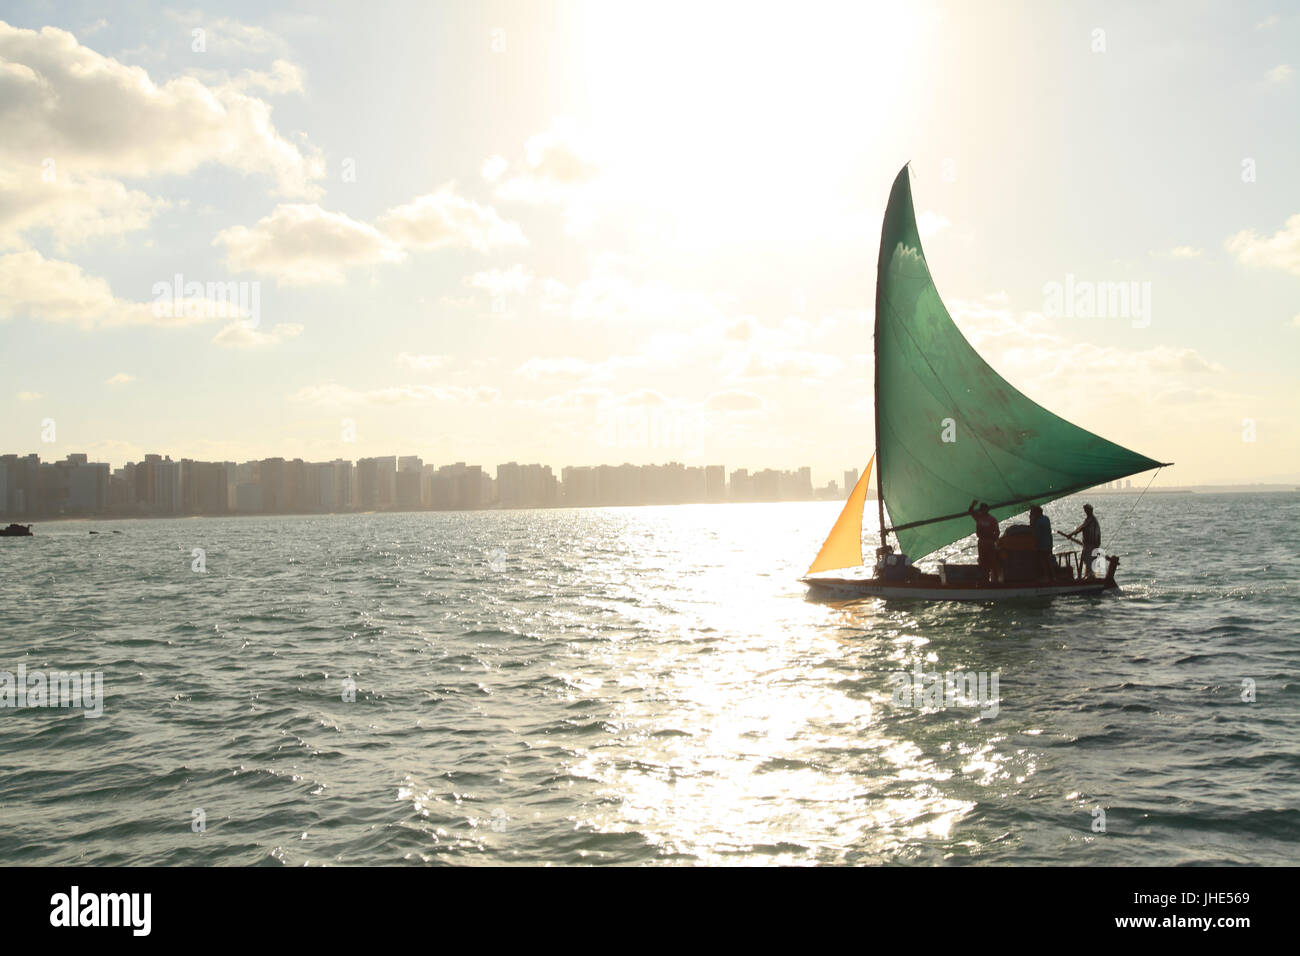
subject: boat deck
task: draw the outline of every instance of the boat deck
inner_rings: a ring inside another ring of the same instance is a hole
[[[847,597],[941,601],[970,601],[985,602],[1021,598],[1036,598],[1060,596],[1098,595],[1108,591],[1117,591],[1118,587],[1112,577],[1047,584],[1008,583],[952,584],[899,581],[884,581],[874,578],[803,577],[801,582],[818,591]]]

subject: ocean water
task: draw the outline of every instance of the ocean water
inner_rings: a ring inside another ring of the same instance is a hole
[[[537,511],[38,523],[33,539],[0,539],[5,618],[0,637],[0,671],[102,671],[102,717],[71,708],[0,708],[0,844],[5,864],[1063,864],[1067,865],[1280,864],[1300,862],[1300,494],[1148,495],[1115,539],[1133,497],[1095,497],[1107,549],[1122,554],[1120,596],[983,605],[813,601],[797,581],[839,510],[833,502]],[[899,688],[947,671],[998,677],[996,700],[906,699]],[[1056,527],[1078,524],[1079,498],[1048,507]]]

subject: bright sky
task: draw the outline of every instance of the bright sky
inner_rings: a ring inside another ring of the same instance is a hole
[[[1178,462],[1161,484],[1300,480],[1300,75],[1300,10],[1282,3],[869,4],[475,3],[337,4],[224,3],[217,9],[8,2],[0,31],[0,334],[4,357],[0,450],[57,458],[76,450],[117,465],[150,452],[210,459],[418,454],[429,462],[585,464],[676,460],[750,468],[812,466],[819,485],[871,454],[871,315],[880,218],[894,174],[908,160],[930,268],[956,321],[995,368],[1031,397],[1082,426],[1157,459]],[[1137,283],[1130,313],[1086,315],[1056,307],[1093,283]],[[204,315],[209,283],[241,282],[245,313]],[[198,315],[170,314],[175,275],[197,283]]]

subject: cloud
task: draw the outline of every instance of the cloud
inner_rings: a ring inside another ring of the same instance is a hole
[[[124,372],[119,372],[105,380],[105,384],[113,386],[126,384],[135,380],[135,376],[129,374]]]
[[[342,283],[348,269],[402,261],[408,250],[450,247],[471,248],[484,252],[503,246],[527,244],[517,224],[504,221],[494,210],[457,195],[451,184],[388,211],[371,224],[310,204],[281,204],[252,227],[234,226],[219,232],[212,242],[226,248],[228,266],[234,271],[249,271],[269,276],[289,285]],[[522,265],[499,275],[507,281],[523,275]]]
[[[227,70],[194,69],[186,74],[214,87],[230,86],[239,91],[260,91],[274,95],[305,92],[303,72],[299,66],[286,59],[278,59],[273,62],[269,71],[246,69],[232,76]]]
[[[33,249],[24,249],[0,257],[0,320],[21,316],[86,328],[136,326],[181,327],[201,324],[230,314],[230,303],[207,298],[185,299],[185,306],[172,316],[171,299],[146,303],[126,301],[115,297],[105,279],[85,274],[80,267],[70,262],[47,259]]]
[[[709,409],[717,411],[747,411],[760,410],[765,406],[761,397],[753,393],[739,390],[728,390],[715,393],[709,396],[705,404]]]
[[[446,247],[470,247],[482,253],[504,246],[526,245],[527,241],[517,224],[505,221],[490,207],[483,206],[456,194],[452,184],[447,184],[436,191],[389,210],[375,222],[378,229],[400,246],[413,249],[432,249]]]
[[[128,189],[121,182],[96,176],[59,171],[57,162],[47,166],[0,166],[0,249],[24,247],[23,234],[36,229],[48,229],[56,245],[61,250],[96,238],[119,235],[147,227],[159,211],[170,205],[167,201],[150,197],[141,191]]]
[[[161,320],[154,318],[151,304],[127,302],[116,298],[105,279],[86,275],[76,264],[46,259],[33,249],[0,256],[0,319],[23,315],[58,323],[66,323],[88,328],[98,325],[187,324],[190,320],[184,318]]]
[[[228,348],[251,349],[269,347],[300,335],[303,330],[303,325],[291,323],[277,323],[268,332],[263,332],[237,321],[221,328],[211,341],[215,344]]]
[[[507,269],[493,269],[473,274],[464,280],[466,285],[484,290],[494,297],[510,294],[521,294],[527,289],[533,278],[532,274],[521,264],[517,264]]]
[[[589,147],[583,143],[572,126],[561,121],[556,123],[551,130],[531,136],[526,143],[522,162],[515,164],[509,177],[500,182],[495,194],[502,199],[530,203],[558,203],[570,199],[576,190],[591,183],[597,178],[600,168]],[[484,174],[490,181],[500,180],[509,165],[500,157],[494,157],[485,163]]]
[[[1270,85],[1279,85],[1284,83],[1289,80],[1295,71],[1287,64],[1280,64],[1269,71],[1267,75],[1267,80]]]
[[[991,365],[1018,389],[1057,413],[1085,425],[1104,407],[1112,414],[1124,415],[1126,409],[1222,402],[1227,394],[1217,387],[1227,369],[1191,348],[1161,346],[1145,349],[1128,349],[1089,342],[1073,342],[1047,330],[1048,322],[1035,312],[1015,316],[1008,310],[990,309],[956,299],[948,307],[965,335]]]
[[[833,355],[802,351],[744,351],[727,353],[719,364],[730,381],[751,381],[767,379],[792,379],[808,381],[824,380],[836,374],[843,366],[842,360]]]
[[[527,360],[515,370],[515,374],[533,382],[555,383],[568,381],[577,382],[587,382],[606,381],[612,379],[613,375],[608,363],[592,362],[574,357],[563,357],[547,358],[535,357]]]
[[[1198,248],[1183,245],[1173,248],[1167,254],[1169,258],[1178,259],[1193,259],[1203,257],[1203,250]]]
[[[562,394],[551,396],[539,403],[531,400],[520,400],[515,403],[526,407],[539,405],[543,408],[551,411],[564,410],[588,410],[596,408],[608,402],[612,395],[608,389],[584,387],[572,389]]]
[[[918,231],[921,238],[928,238],[942,231],[950,226],[951,222],[941,214],[931,211],[923,211],[917,218]]]
[[[303,74],[299,67],[288,60],[278,59],[273,62],[270,72],[246,70],[232,81],[236,88],[243,90],[259,89],[271,94],[304,93]]]
[[[1300,276],[1300,214],[1289,216],[1284,227],[1270,237],[1262,237],[1252,230],[1246,230],[1238,233],[1226,240],[1225,247],[1243,265],[1279,269]]]
[[[37,400],[43,397],[42,393],[31,391],[19,391],[16,395],[17,400],[21,402],[29,402]]]
[[[649,322],[700,325],[721,317],[724,297],[712,292],[681,289],[660,280],[643,281],[620,274],[610,261],[601,261],[589,276],[570,289],[557,282],[545,289],[548,298],[547,311],[566,312],[575,320],[615,323]]]
[[[489,182],[496,182],[504,173],[508,169],[509,163],[505,158],[499,155],[493,155],[484,162],[481,172],[482,177]]]
[[[421,371],[428,371],[440,368],[447,363],[448,357],[443,355],[423,354],[416,355],[405,352],[400,352],[395,362],[398,366]]]
[[[668,404],[667,398],[661,393],[652,389],[641,389],[624,395],[617,404],[628,406],[663,406]]]
[[[286,55],[288,51],[287,45],[281,37],[267,28],[242,22],[228,17],[215,16],[195,9],[185,11],[166,10],[168,18],[189,28],[201,28],[204,32],[204,43],[207,51],[227,55]],[[192,40],[192,34],[186,34],[187,44]]]
[[[72,34],[50,26],[37,31],[16,28],[0,22],[0,155],[6,163],[39,167],[43,160],[54,159],[60,170],[83,176],[102,175],[140,179],[157,174],[186,174],[210,162],[248,173],[269,174],[282,194],[312,199],[321,191],[315,181],[324,176],[324,163],[317,152],[307,153],[276,132],[269,105],[228,83],[210,87],[191,75],[156,84],[144,69],[123,64],[80,44]]]
[[[306,386],[289,395],[289,400],[297,403],[321,406],[379,405],[384,406],[411,405],[424,405],[442,402],[461,404],[490,404],[499,400],[500,391],[486,386],[475,387],[416,385],[402,385],[366,390],[361,390],[331,383],[326,385]]]
[[[252,227],[234,226],[220,232],[212,242],[225,248],[229,267],[234,271],[248,271],[275,277],[286,284],[341,283],[348,268],[398,261],[403,257],[402,249],[374,227],[339,213],[329,212],[314,204],[282,204]]]

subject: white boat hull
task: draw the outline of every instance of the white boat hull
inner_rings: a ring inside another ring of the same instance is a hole
[[[1107,591],[1118,591],[1117,586],[1112,578],[1048,585],[916,585],[881,581],[873,578],[828,578],[806,577],[800,580],[816,591],[853,598],[868,598],[934,601],[972,601],[981,602],[1062,596],[1099,595]]]

